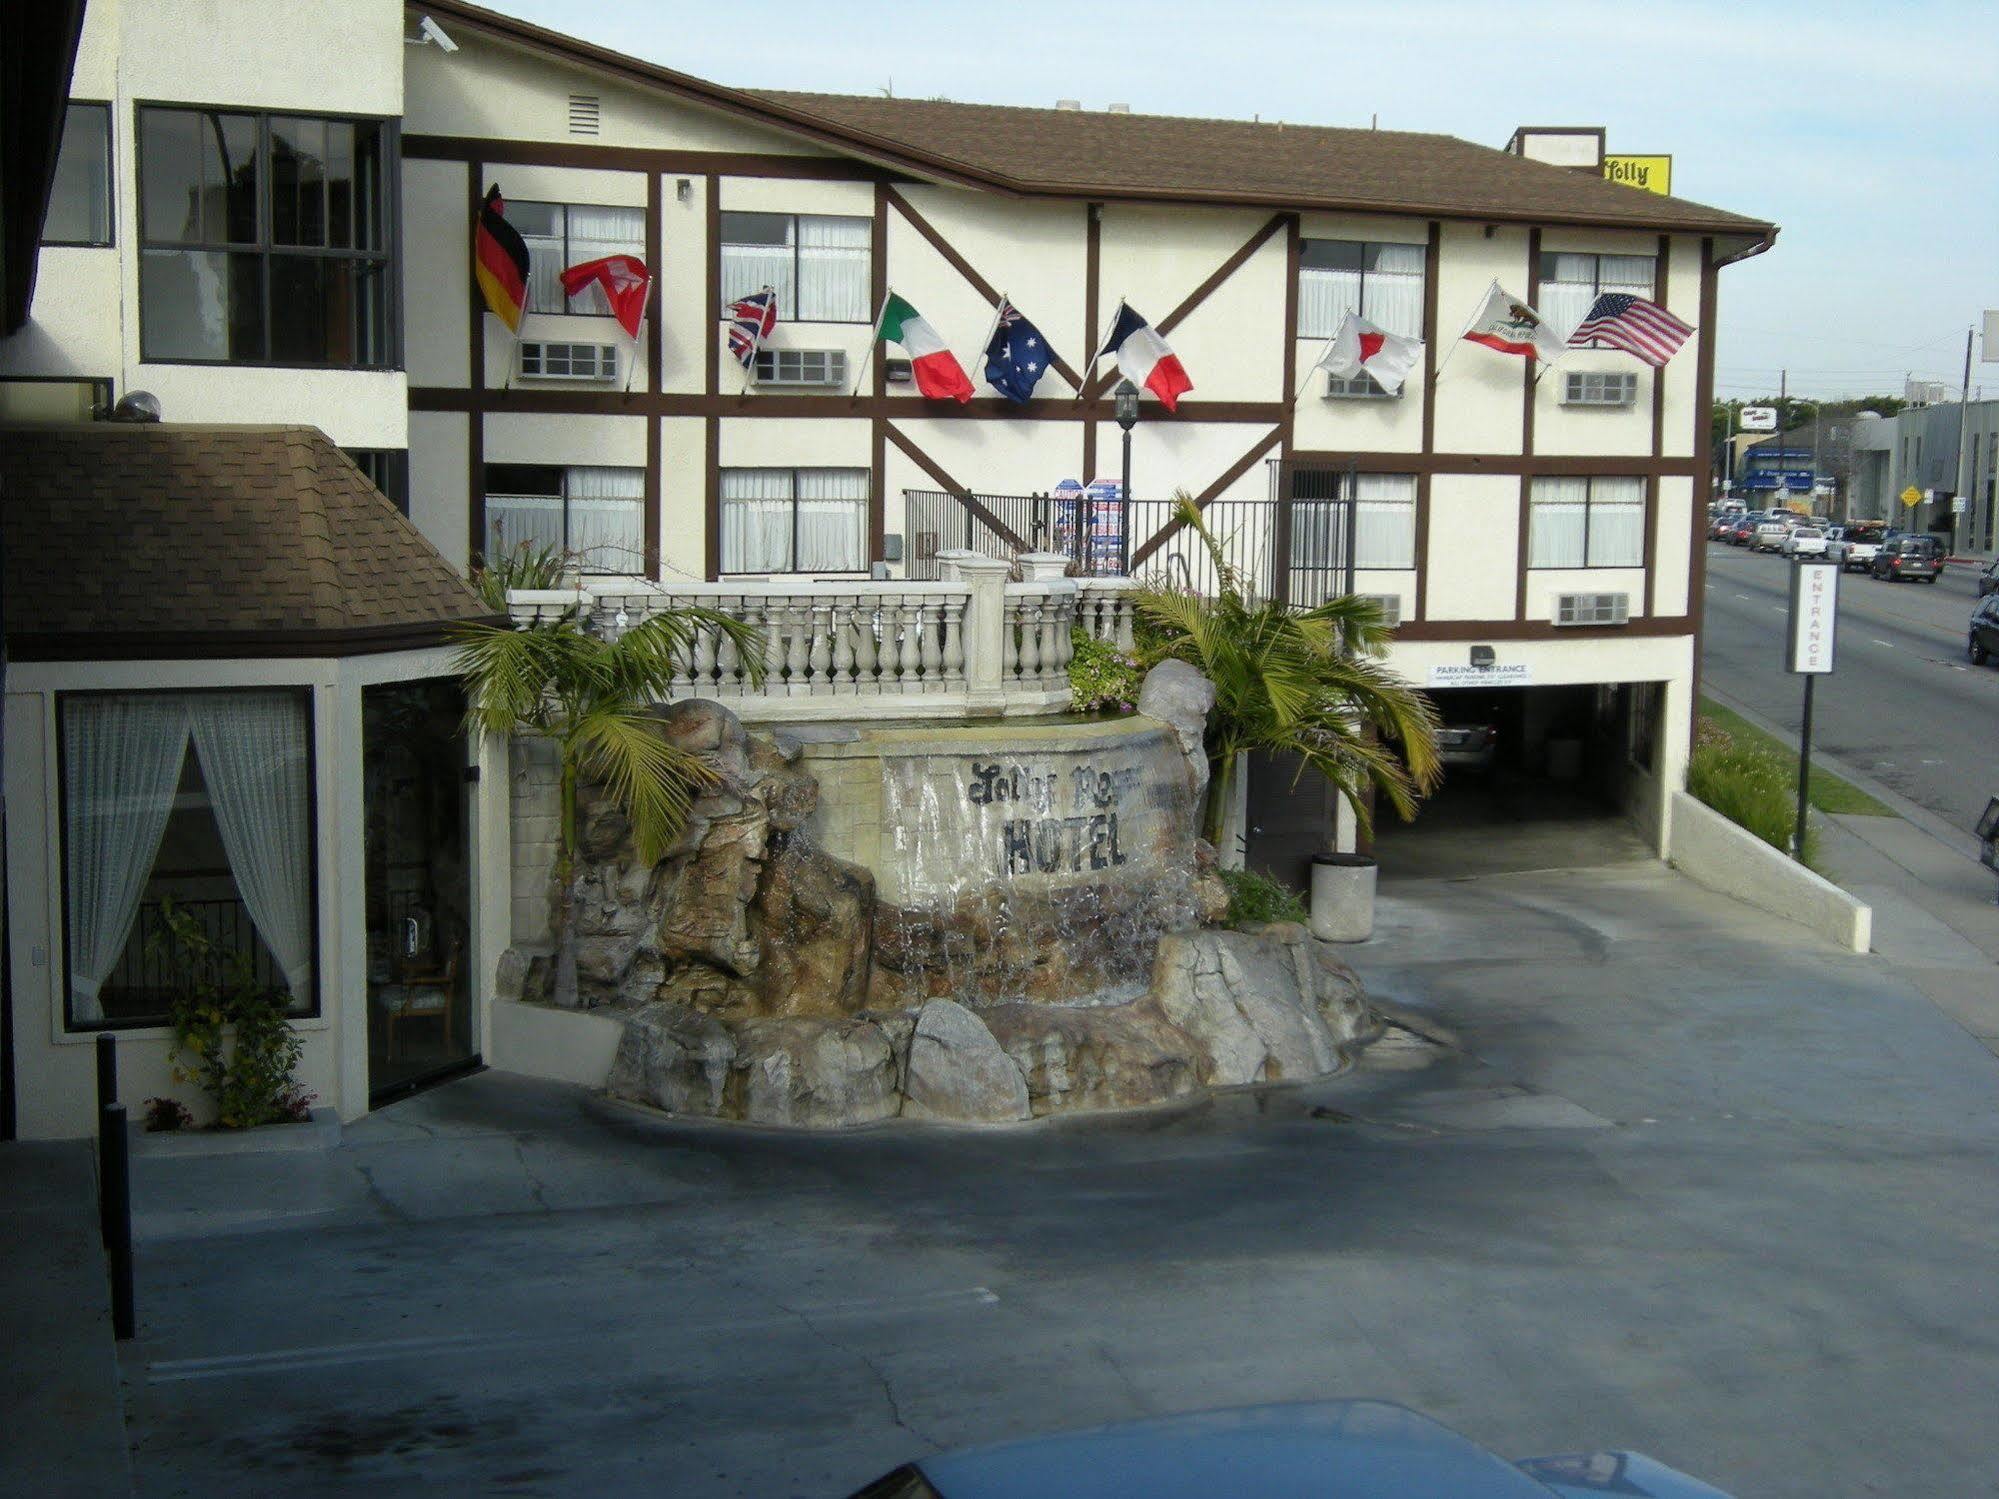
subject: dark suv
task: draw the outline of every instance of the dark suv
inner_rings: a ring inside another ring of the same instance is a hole
[[[1871,571],[1874,578],[1891,580],[1920,579],[1934,585],[1942,570],[1942,550],[1935,538],[1925,534],[1905,534],[1885,541],[1873,560]]]

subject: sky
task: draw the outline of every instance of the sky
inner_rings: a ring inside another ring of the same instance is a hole
[[[1905,374],[1962,385],[1965,333],[1999,297],[1999,12],[1986,0],[1910,0],[1897,4],[1589,0],[1406,0],[1357,6],[1341,0],[1160,0],[1112,5],[1046,0],[975,6],[948,0],[736,0],[728,6],[657,0],[485,0],[519,17],[725,84],[1046,106],[1073,97],[1091,109],[1122,101],[1141,113],[1276,119],[1301,123],[1437,131],[1499,147],[1519,124],[1605,126],[1611,153],[1673,155],[1675,195],[1779,223],[1774,249],[1721,273],[1717,396],[1773,394],[1787,368],[1790,393],[1824,398],[1901,393]],[[1974,346],[1971,387],[1999,395],[1999,362],[1984,364]]]

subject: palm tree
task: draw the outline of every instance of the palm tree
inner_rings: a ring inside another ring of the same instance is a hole
[[[715,778],[699,758],[663,739],[647,708],[668,698],[677,668],[706,631],[731,640],[753,683],[764,676],[763,638],[755,628],[718,611],[692,606],[662,608],[609,640],[587,628],[576,608],[515,627],[470,624],[459,631],[458,669],[467,683],[470,721],[488,734],[532,734],[554,742],[560,765],[556,1000],[573,1004],[575,971],[568,910],[577,848],[577,786],[584,777],[601,780],[628,818],[639,858],[649,863],[663,858],[684,824],[692,799]],[[503,600],[510,581],[538,571],[539,558],[525,556],[497,563],[478,580],[483,593]]]
[[[1139,591],[1135,603],[1140,618],[1158,638],[1148,656],[1183,660],[1201,670],[1216,686],[1216,703],[1207,720],[1206,745],[1212,771],[1203,823],[1204,836],[1218,844],[1232,795],[1238,754],[1253,750],[1293,754],[1326,777],[1354,810],[1362,830],[1371,828],[1368,789],[1379,790],[1405,821],[1439,778],[1435,713],[1429,701],[1381,663],[1391,634],[1377,605],[1351,595],[1303,610],[1255,595],[1208,529],[1197,505],[1181,492],[1176,523],[1200,539],[1218,578],[1213,597],[1154,586]]]

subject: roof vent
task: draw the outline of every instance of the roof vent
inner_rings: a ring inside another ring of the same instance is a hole
[[[568,130],[571,135],[598,135],[600,130],[601,101],[599,96],[591,94],[571,94],[568,101]]]
[[[1059,110],[1081,111],[1082,107],[1081,101],[1076,99],[1057,99],[1055,108]]]
[[[1131,114],[1131,107],[1129,103],[1115,102],[1107,105],[1107,112],[1118,114]]]
[[[160,402],[151,392],[141,391],[130,391],[118,401],[111,411],[109,420],[124,423],[155,424],[163,420]]]

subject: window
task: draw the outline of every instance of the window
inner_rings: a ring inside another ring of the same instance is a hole
[[[722,308],[769,285],[777,291],[779,317],[792,322],[868,322],[875,310],[870,303],[871,221],[867,218],[727,212],[721,214]]]
[[[1640,255],[1606,255],[1552,252],[1540,256],[1540,288],[1536,308],[1549,325],[1566,338],[1583,320],[1599,295],[1611,292],[1627,293],[1651,299],[1655,292],[1655,257]]]
[[[408,450],[364,450],[350,449],[345,452],[367,479],[407,517],[409,513],[408,472]]]
[[[1355,570],[1404,570],[1414,568],[1414,519],[1416,480],[1413,475],[1362,475],[1357,476],[1358,501],[1354,543]],[[1344,568],[1346,560],[1344,473],[1303,471],[1293,475],[1290,558],[1293,569]]]
[[[640,575],[645,571],[644,526],[644,471],[637,468],[589,466],[491,465],[486,466],[486,552],[492,557],[521,546],[554,549],[575,558],[585,574]]]
[[[1638,567],[1643,565],[1645,520],[1643,481],[1635,477],[1541,477],[1533,480],[1530,494],[1529,567],[1547,569]]]
[[[847,381],[847,358],[844,350],[801,350],[764,348],[757,351],[754,364],[755,378],[759,384],[845,388]]]
[[[1569,405],[1616,407],[1629,406],[1635,401],[1637,376],[1635,372],[1572,372],[1564,375],[1563,403]]]
[[[1387,332],[1414,338],[1424,337],[1423,317],[1426,249],[1423,245],[1366,243],[1351,241],[1307,240],[1301,244],[1299,279],[1299,338],[1331,338],[1350,312],[1356,313]]]
[[[226,953],[242,954],[261,983],[293,994],[293,1014],[316,1013],[316,918],[310,705],[304,689],[62,694],[58,699],[67,1027],[72,1030],[164,1024],[178,981],[156,944],[168,904],[189,917]]]
[[[390,169],[393,156],[392,123],[146,106],[138,111],[141,255],[140,294],[142,358],[150,361],[384,368],[395,362]]]
[[[869,472],[865,469],[724,469],[721,474],[722,527],[721,570],[724,574],[862,572],[868,568]]]
[[[561,272],[567,267],[619,253],[643,258],[645,251],[644,211],[637,208],[508,201],[505,217],[523,237],[529,251],[528,310],[610,317],[610,308],[601,287],[593,283],[570,298],[562,291]]]
[[[69,103],[42,238],[43,245],[108,246],[113,242],[111,185],[110,108],[106,103]]]

